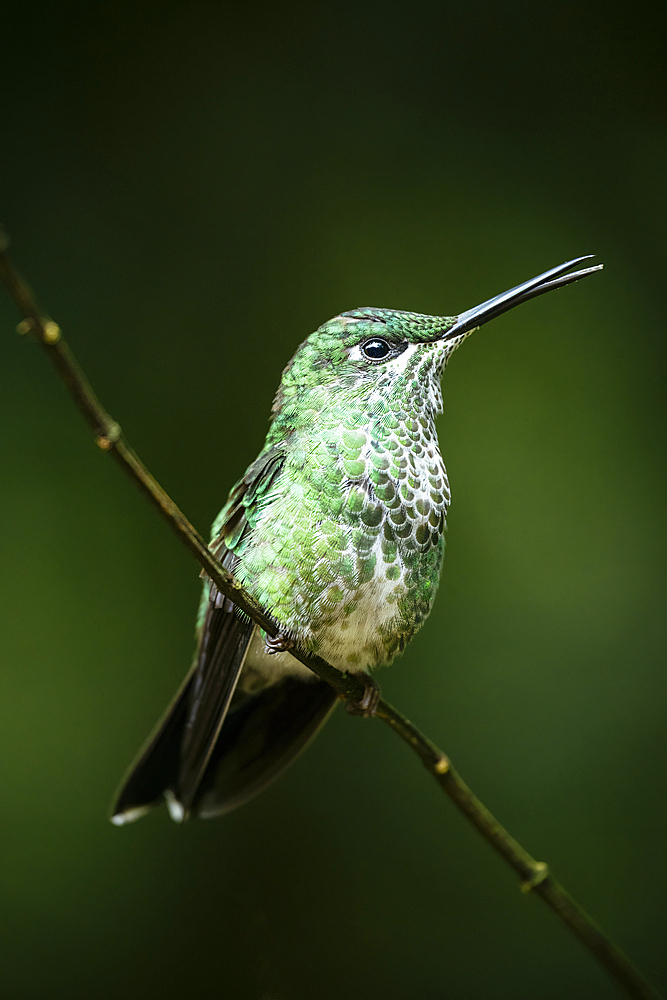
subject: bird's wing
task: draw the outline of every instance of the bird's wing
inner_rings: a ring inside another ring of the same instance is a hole
[[[254,625],[250,620],[239,615],[234,605],[226,598],[220,601],[217,589],[212,585],[196,662],[187,695],[187,706],[181,740],[177,779],[170,789],[186,816],[190,811],[225,718],[241,672]]]
[[[243,478],[232,488],[227,503],[215,523],[210,547],[212,551],[223,563],[227,553],[233,553],[238,559],[242,554],[244,544],[255,525],[258,515],[279,478],[285,459],[284,446],[272,446],[263,452],[247,470]],[[233,565],[228,567],[233,571]]]
[[[239,614],[233,603],[218,592],[217,588],[212,582],[209,589],[208,603],[198,646],[197,661],[188,697],[188,711],[183,735],[177,785],[173,793],[186,814],[190,811],[217,741],[241,672],[254,626],[244,615]],[[284,449],[275,446],[262,453],[232,490],[228,502],[216,524],[216,533],[211,543],[211,549],[226,569],[233,573],[240,559],[244,544],[252,529],[259,510],[278,478],[284,462]]]
[[[206,608],[193,666],[174,699],[132,766],[117,798],[113,815],[119,823],[135,818],[165,795],[172,804],[172,814],[186,818],[197,796],[198,789],[216,743],[238,680],[254,626],[212,583],[204,597]],[[232,491],[228,502],[216,524],[216,532],[210,547],[226,569],[234,573],[243,544],[252,528],[258,507],[277,479],[284,460],[284,452],[275,446],[262,454]]]
[[[237,612],[235,606],[217,592],[217,588],[211,588],[210,595],[204,595],[207,606],[193,665],[169,707],[142,749],[124,781],[114,806],[112,817],[117,824],[137,818],[164,796],[168,799],[173,818],[186,819],[233,695],[254,626],[252,622]],[[228,564],[234,560],[227,557],[222,560]]]

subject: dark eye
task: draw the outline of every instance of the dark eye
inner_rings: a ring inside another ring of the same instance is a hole
[[[367,341],[361,345],[362,353],[370,360],[381,360],[387,357],[390,353],[391,349],[388,342],[379,338],[374,338]]]

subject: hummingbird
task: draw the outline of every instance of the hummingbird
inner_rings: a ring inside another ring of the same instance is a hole
[[[435,418],[443,410],[441,377],[450,355],[474,329],[529,299],[578,280],[600,269],[603,264],[572,271],[590,257],[572,259],[455,316],[435,316],[382,308],[357,308],[332,318],[304,340],[285,369],[274,400],[265,447],[232,489],[212,528],[210,550],[276,624],[279,637],[270,639],[205,577],[197,621],[195,655],[189,673],[123,782],[111,818],[118,826],[134,820],[164,800],[174,821],[221,815],[247,802],[277,778],[302,752],[330,716],[339,699],[334,690],[291,654],[290,648],[317,654],[342,671],[362,674],[367,683],[361,703],[347,707],[361,715],[372,715],[380,695],[369,671],[390,663],[422,625],[433,605],[441,574],[450,488],[437,437]]]

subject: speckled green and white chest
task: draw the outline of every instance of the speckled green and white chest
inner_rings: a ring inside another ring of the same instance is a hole
[[[281,473],[256,514],[254,527],[243,546],[235,575],[290,636],[340,669],[360,671],[390,662],[425,620],[435,599],[444,551],[444,526],[450,495],[445,468],[439,451],[434,420],[442,405],[437,382],[422,371],[410,371],[403,360],[403,390],[396,393],[395,377],[389,387],[378,384],[359,406],[346,397],[343,386],[338,403],[321,409],[310,424],[291,433]],[[263,672],[311,674],[288,654],[263,658],[259,640],[251,644],[247,665]],[[432,355],[429,369],[441,360]],[[270,435],[266,446],[275,443],[275,435]]]

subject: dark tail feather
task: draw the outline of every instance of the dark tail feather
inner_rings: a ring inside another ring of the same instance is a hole
[[[325,723],[337,704],[337,694],[321,680],[305,681],[286,676],[285,679],[247,700],[228,714],[205,773],[193,809],[194,814],[207,818],[223,814],[247,802],[274,781],[302,752]]]
[[[128,773],[113,810],[112,821],[119,825],[136,819],[165,796],[173,819],[182,821],[188,818],[232,699],[254,628],[253,623],[237,614],[231,601],[217,599],[218,591],[211,588],[203,627],[194,665],[175,697]]]
[[[120,826],[138,818],[163,799],[165,791],[175,785],[180,766],[182,738],[189,710],[190,692],[194,678],[194,670],[189,673],[168,709],[125,777],[112,810],[112,822]]]
[[[324,724],[337,703],[337,695],[327,684],[319,680],[304,681],[288,677],[257,695],[248,698],[227,714],[191,808],[184,808],[178,777],[182,769],[182,747],[190,705],[194,671],[187,678],[137,761],[132,766],[113,808],[112,821],[118,825],[132,822],[162,800],[167,800],[172,818],[182,820],[191,814],[206,818],[224,814],[253,798],[281,774],[302,752]]]

